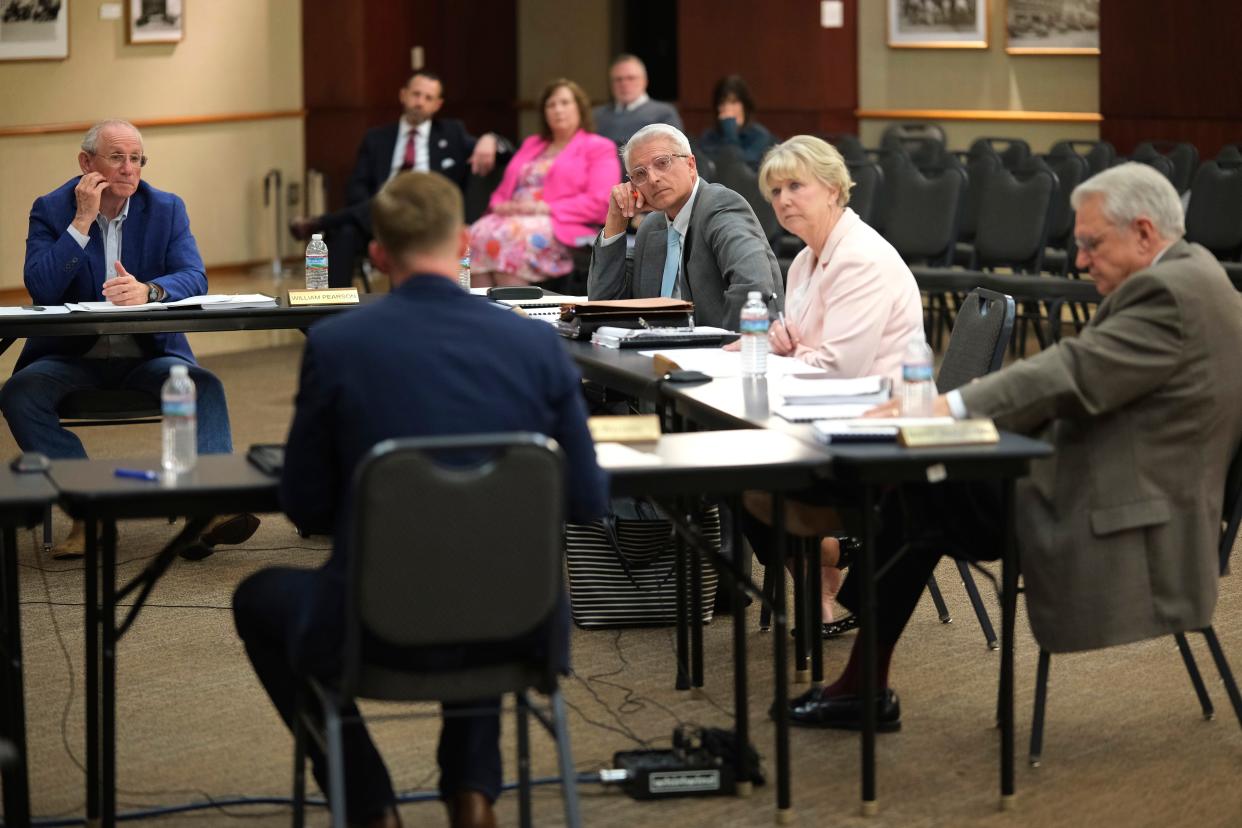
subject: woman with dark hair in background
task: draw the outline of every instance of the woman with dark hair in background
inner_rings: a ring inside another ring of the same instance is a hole
[[[713,101],[717,114],[717,123],[700,135],[698,147],[706,154],[714,158],[724,146],[734,146],[739,149],[744,160],[752,169],[757,170],[764,154],[777,141],[767,129],[753,119],[755,107],[753,98],[747,85],[740,75],[729,75],[718,80],[713,93]]]
[[[569,79],[556,79],[546,86],[538,102],[544,120],[540,133],[526,138],[505,171],[504,177],[490,199],[489,212],[473,224],[470,231],[474,286],[521,285],[542,281],[569,273],[573,266],[570,249],[589,243],[606,219],[610,190],[622,177],[615,143],[594,133],[589,99],[579,85]]]

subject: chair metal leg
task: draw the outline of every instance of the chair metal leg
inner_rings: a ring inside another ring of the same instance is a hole
[[[788,554],[793,563],[794,577],[793,577],[795,633],[795,682],[801,683],[809,680],[808,653],[809,632],[808,613],[808,597],[806,593],[806,560],[803,546],[800,539],[791,536],[788,545]]]
[[[293,828],[303,828],[305,816],[305,805],[306,727],[302,701],[299,699],[295,706],[293,721],[294,753],[294,767],[292,815],[292,822]]]
[[[1038,661],[1032,727],[1029,754],[1029,762],[1032,767],[1038,767],[1041,762],[1044,723],[1047,692],[1047,684],[1050,662],[1050,654],[1045,650],[1041,648]]]
[[[1211,625],[1201,631],[1207,641],[1211,652],[1239,722],[1242,726],[1242,698],[1227,660]]]
[[[562,782],[562,793],[566,826],[570,828],[581,828],[576,772],[569,737],[568,719],[562,694],[559,688],[554,690],[550,698],[553,712],[553,720],[555,724],[559,766]]]
[[[958,560],[956,565],[982,631],[989,649],[996,650],[1000,647],[987,610],[984,605],[969,566],[966,562]]]
[[[1200,703],[1204,719],[1211,721],[1214,717],[1214,708],[1192,652],[1189,646],[1184,633],[1178,632],[1174,637],[1196,694]]]
[[[525,692],[517,692],[516,697],[516,721],[519,807],[519,823],[522,828],[530,828],[532,824],[531,805],[531,790],[528,701]]]
[[[52,507],[49,505],[44,511],[42,531],[43,529],[43,545],[45,553],[50,553],[53,545],[52,530]]]
[[[952,622],[952,618],[946,605],[934,575],[928,578],[927,587],[937,611],[941,623],[947,624]]]
[[[771,630],[771,603],[775,594],[776,584],[784,582],[779,573],[774,573],[772,565],[766,564],[764,570],[764,575],[762,587],[763,594],[767,600],[761,606],[759,624],[760,630],[765,632]]]
[[[329,784],[328,797],[331,810],[331,823],[334,828],[346,828],[346,802],[344,778],[344,764],[342,726],[339,710],[330,704],[324,711],[324,728],[326,739]]]

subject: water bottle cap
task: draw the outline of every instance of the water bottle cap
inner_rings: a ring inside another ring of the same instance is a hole
[[[758,300],[762,301],[763,295],[760,291],[748,291],[748,300]]]
[[[315,233],[311,236],[312,240],[322,240],[323,236],[321,233]]]
[[[170,375],[176,377],[183,377],[188,375],[188,366],[184,365],[172,365],[170,371]]]

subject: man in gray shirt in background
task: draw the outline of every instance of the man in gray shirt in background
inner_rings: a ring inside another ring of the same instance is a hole
[[[612,103],[597,106],[593,113],[598,133],[611,139],[619,145],[624,144],[642,127],[656,123],[665,123],[682,130],[682,121],[675,107],[671,104],[649,98],[647,94],[647,74],[645,64],[637,57],[630,54],[622,54],[615,58],[610,67],[609,75]]]

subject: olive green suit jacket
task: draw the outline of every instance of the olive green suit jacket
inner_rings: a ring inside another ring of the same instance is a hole
[[[1156,265],[1131,275],[1107,296],[1081,334],[960,390],[971,415],[993,417],[1001,428],[1040,435],[1055,446],[1055,456],[1037,463],[1018,489],[1018,531],[1030,623],[1040,646],[1054,653],[1115,645],[1210,625],[1217,595],[1220,524],[1225,474],[1242,437],[1242,301],[1214,256],[1200,246],[1179,241],[1169,248]]]

